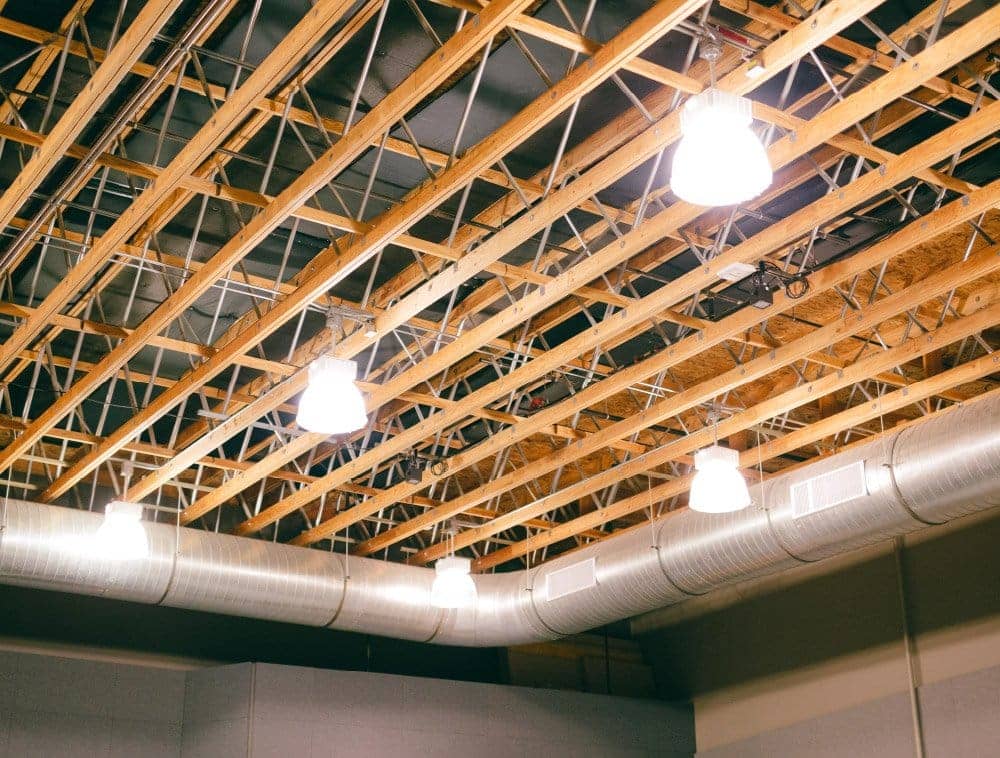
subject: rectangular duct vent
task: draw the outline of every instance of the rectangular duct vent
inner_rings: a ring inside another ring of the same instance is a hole
[[[546,575],[546,600],[552,601],[577,592],[596,586],[597,582],[596,573],[596,558],[590,558],[555,571]]]
[[[813,514],[868,494],[865,477],[865,462],[860,460],[846,466],[832,470],[795,484],[790,489],[790,495],[793,507],[794,518],[799,518]]]

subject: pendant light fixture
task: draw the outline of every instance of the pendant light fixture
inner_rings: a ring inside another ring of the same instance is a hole
[[[104,519],[95,536],[93,547],[95,553],[106,560],[117,561],[137,560],[146,557],[149,552],[148,536],[142,523],[143,505],[116,499],[106,506]],[[132,461],[126,461],[122,467],[123,483],[122,492],[128,492],[132,472]]]
[[[435,607],[447,609],[467,608],[475,605],[477,598],[477,588],[471,576],[471,559],[454,555],[454,543],[457,527],[453,524],[449,529],[448,536],[449,552],[448,556],[440,559],[435,563],[435,576],[431,591],[431,604]]]
[[[763,192],[771,183],[773,176],[765,148],[752,130],[752,104],[748,99],[716,88],[714,64],[721,55],[721,47],[711,34],[700,43],[700,57],[709,63],[711,86],[700,94],[688,99],[681,111],[682,137],[674,153],[670,183],[672,192],[682,200],[693,204],[707,206],[726,206],[748,201]]]
[[[356,362],[325,355],[318,358],[309,366],[307,387],[300,397],[296,420],[301,429],[311,432],[328,435],[343,435],[362,429],[367,423],[366,405],[363,395],[355,383],[358,367]],[[332,334],[335,344],[344,334],[343,313],[332,307],[327,315],[326,327]]]
[[[694,464],[696,471],[689,494],[689,507],[693,510],[705,513],[723,513],[741,510],[749,506],[751,500],[746,482],[739,469],[739,455],[738,451],[718,445],[717,436],[713,445],[698,451],[694,455]],[[714,420],[717,435],[718,416]]]
[[[367,423],[365,400],[355,383],[357,372],[357,362],[339,359],[331,356],[321,356],[310,365],[308,371],[308,384],[299,401],[296,421],[299,427],[307,431],[330,435],[347,434],[363,428]]]
[[[146,557],[149,552],[148,538],[142,523],[143,508],[140,504],[117,500],[106,505],[104,519],[96,534],[95,552],[106,560],[119,561],[136,560]]]

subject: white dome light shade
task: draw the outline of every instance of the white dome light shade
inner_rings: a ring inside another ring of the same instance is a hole
[[[431,589],[431,604],[436,607],[450,609],[470,607],[475,605],[477,598],[476,586],[470,574],[471,570],[471,559],[457,556],[449,556],[438,560],[435,564],[436,575]]]
[[[117,561],[136,560],[146,557],[149,553],[148,538],[142,522],[143,509],[141,505],[122,501],[114,501],[106,506],[104,519],[96,534],[94,549],[98,556],[107,560]]]
[[[749,99],[715,89],[710,89],[689,99],[683,107],[681,117],[683,135],[674,154],[670,183],[672,192],[685,202],[705,206],[726,206],[748,201],[763,192],[772,182],[772,170],[764,147],[751,129],[752,109]]]
[[[329,435],[347,434],[363,428],[367,423],[365,399],[355,383],[357,372],[357,362],[322,355],[309,366],[307,387],[299,400],[297,418],[298,426],[307,431]]]
[[[696,472],[689,495],[689,507],[693,510],[706,513],[723,513],[741,510],[750,505],[751,500],[746,482],[739,470],[739,452],[717,445],[697,451],[694,455]]]

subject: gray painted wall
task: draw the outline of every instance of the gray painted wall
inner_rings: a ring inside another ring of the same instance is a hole
[[[845,730],[863,734],[869,704],[904,695],[910,678],[902,633],[904,604],[914,646],[913,673],[929,699],[942,683],[1000,666],[1000,518],[992,514],[912,536],[902,552],[900,575],[890,544],[864,552],[856,562],[838,564],[836,572],[826,573],[822,564],[802,570],[797,579],[769,585],[760,594],[735,593],[729,604],[709,607],[700,615],[677,615],[671,625],[649,631],[640,638],[645,658],[653,667],[661,697],[694,701],[697,745],[702,751],[737,743],[749,750],[754,736],[771,739],[786,729],[807,731],[856,713],[861,721]],[[881,735],[875,734],[863,744],[877,744]],[[888,747],[879,753],[894,755]]]
[[[697,752],[698,758],[761,758],[773,756],[806,756],[813,758],[848,756],[859,758],[909,758],[915,755],[915,740],[909,700],[907,694],[898,694],[873,701],[856,707],[802,722],[713,749]],[[990,669],[919,687],[918,697],[926,758],[989,758],[1000,754],[1000,666]]]
[[[620,697],[401,676],[249,663],[181,671],[17,653],[0,653],[0,758],[34,756],[125,758],[275,758],[410,754],[486,758],[516,756],[692,756],[694,751],[694,726],[691,706]]]
[[[569,692],[354,672],[345,672],[256,664],[254,696],[251,706],[253,758],[285,758],[291,755],[311,756],[404,755],[418,751],[425,756],[473,756],[480,758],[523,756],[689,756],[694,752],[693,719],[690,708],[661,702]]]
[[[0,652],[0,756],[14,758],[33,756],[83,756],[101,758],[176,758],[180,755],[185,672],[94,661]]]
[[[217,758],[247,758],[250,745],[250,718],[255,664],[241,664],[192,670],[188,672],[185,689],[182,752],[183,757],[203,756]]]

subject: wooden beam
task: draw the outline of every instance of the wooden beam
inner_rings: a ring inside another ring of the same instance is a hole
[[[641,138],[607,158],[576,182],[546,198],[529,213],[512,222],[478,247],[449,270],[416,290],[376,320],[378,330],[393,328],[452,290],[455,285],[504,255],[511,247],[530,235],[608,182],[637,165],[667,144],[679,134],[679,119],[675,113],[668,122],[661,122],[647,130]],[[404,389],[399,382],[418,382],[435,373],[458,350],[483,343],[489,330],[506,330],[504,322],[495,318],[469,331],[463,338],[406,372],[403,377],[383,386],[384,395],[391,398]],[[864,12],[865,5],[858,5],[845,12],[835,5],[821,12],[818,26],[787,35],[772,47],[773,61],[791,63],[804,46],[810,45],[829,29],[851,22],[846,20],[851,14]],[[307,446],[318,444],[321,439],[304,435],[271,455],[258,466],[257,476],[264,476],[268,467],[282,466],[303,452]],[[604,270],[589,262],[564,273],[552,287],[559,297],[590,281],[581,277],[581,269],[592,271],[594,279]],[[353,355],[363,349],[371,339],[356,331],[337,346],[337,355]],[[738,91],[746,91],[760,82],[751,83],[742,67],[723,80]],[[511,312],[517,322],[532,312],[524,304],[531,299],[537,308],[539,295],[538,290],[518,303]],[[248,473],[230,487],[211,494],[201,501],[219,503],[229,491],[253,481]],[[393,455],[408,436],[404,435],[383,443],[379,452],[385,457]],[[366,244],[383,245],[394,231],[390,226],[385,235]],[[262,523],[276,512],[272,507],[268,516],[256,517],[254,524]],[[604,65],[600,52],[592,61],[594,67]],[[540,297],[553,297],[547,285]],[[663,225],[659,231],[677,229],[676,225]],[[347,472],[340,468],[334,475],[346,476]],[[619,262],[620,258],[611,263],[605,261],[607,269]],[[198,510],[207,506],[203,503],[195,503]],[[290,498],[299,498],[303,493],[295,493]],[[579,68],[563,84],[579,73]],[[769,75],[773,76],[779,71],[776,67]],[[450,186],[445,197],[455,190]],[[244,525],[241,529],[256,528]]]
[[[17,112],[27,99],[29,93],[33,93],[50,68],[59,58],[63,47],[59,44],[54,42],[41,48],[26,71],[10,91],[6,99],[0,102],[0,125],[15,120]],[[65,37],[73,25],[84,16],[93,4],[93,0],[76,0],[59,24],[57,37]]]
[[[577,355],[590,345],[655,316],[657,309],[674,304],[688,293],[706,286],[718,279],[714,272],[734,261],[749,262],[804,233],[823,220],[842,213],[883,188],[888,187],[953,152],[951,139],[957,138],[957,144],[968,144],[989,133],[989,125],[1000,111],[997,103],[885,165],[884,170],[864,176],[835,195],[827,196],[689,274],[683,276],[583,334],[576,336],[514,373],[467,396],[462,403],[483,403],[525,382],[521,376],[534,378],[556,367],[566,355]],[[809,130],[793,139],[785,139],[771,147],[772,162],[780,166],[792,159],[798,149],[810,149],[821,142],[825,131],[839,131],[875,108],[910,90],[920,68],[922,77],[953,64],[962,53],[953,45],[938,44],[918,56],[917,68],[898,68],[865,90],[844,100],[811,123]],[[565,286],[572,287],[574,273],[581,277],[576,281],[590,281],[602,268],[626,259],[662,237],[659,230],[668,225],[675,229],[693,211],[680,203],[646,222],[643,226],[628,233],[610,247],[615,261],[608,265],[606,248],[564,274]],[[240,527],[241,534],[252,531],[319,495],[319,485],[302,489]],[[418,436],[457,420],[445,412],[407,430],[379,447],[379,454],[392,455],[397,445],[408,445]],[[980,19],[958,31],[953,44],[966,37],[979,41],[985,29],[977,23],[989,24],[1000,18],[1000,9],[996,19]],[[365,503],[337,516],[330,528],[338,532],[353,518],[360,517],[368,507]],[[538,292],[525,296],[517,305],[518,320],[537,306]],[[351,473],[352,466],[367,457],[363,456],[323,478],[331,482]],[[301,543],[321,538],[328,527],[318,526],[296,540]],[[456,345],[458,341],[416,367],[416,371]],[[467,337],[485,329],[483,325],[467,333]],[[369,459],[358,470],[368,468]],[[503,231],[515,228],[515,221]]]
[[[158,103],[160,97],[171,88],[170,81],[163,81],[155,90],[136,110],[131,123],[124,126],[117,135],[118,144],[123,144],[133,131],[133,124],[139,124]],[[204,23],[194,40],[196,45],[204,45],[225,21],[228,15],[237,5],[239,0],[226,0],[216,11],[213,18]],[[64,227],[57,230],[53,227],[48,230],[48,235],[36,231],[36,237],[17,254],[11,266],[19,266],[23,260],[34,248],[34,243],[38,240],[67,233]],[[89,171],[85,171],[68,193],[67,198],[78,192],[98,173],[100,165],[100,157]],[[118,266],[112,264],[93,284],[92,291],[101,291],[107,283],[111,282],[120,270]],[[78,317],[85,313],[91,299],[84,296],[71,305],[66,315]],[[26,369],[28,364],[21,360],[8,368],[5,379],[11,382]],[[38,342],[50,345],[62,331],[58,326],[47,330]],[[141,247],[146,240],[135,240]],[[96,58],[101,61],[106,56],[102,54]],[[12,225],[19,223],[19,219],[13,219]],[[27,228],[27,222],[17,228]],[[75,149],[75,145],[66,154]]]
[[[134,332],[134,329],[116,326],[99,322],[56,314],[51,318],[50,323],[63,329],[94,335],[110,337],[114,339],[124,339]],[[178,339],[154,335],[145,344],[200,358],[207,358],[215,354],[216,348],[188,342]],[[277,379],[289,376],[296,371],[296,367],[283,363],[241,354],[234,362],[238,365],[268,373]],[[20,320],[28,320],[35,312],[34,308],[0,301],[0,314],[11,316]]]
[[[838,137],[837,139],[845,139],[850,147],[859,148],[861,153],[874,160],[887,159],[891,156],[883,151],[879,151],[858,140],[852,140]],[[943,178],[936,176],[937,172],[931,172],[936,175],[929,177],[957,191],[971,191],[974,187],[968,184],[943,175]],[[383,295],[381,289],[374,294],[374,301],[378,303],[383,301],[388,297],[394,299],[398,296],[399,288],[406,289],[406,272],[401,276],[393,279],[392,285],[397,290],[390,295]],[[675,318],[676,322],[696,328],[703,326],[697,319],[685,319],[682,313],[665,312]],[[474,302],[478,300],[483,291],[495,289],[492,282],[481,288],[470,298],[462,304],[461,308],[472,307]],[[702,86],[699,81],[688,78],[682,84],[682,89],[693,92],[700,91]],[[421,276],[429,267],[434,270],[434,261],[424,265],[411,267],[411,273],[419,271]],[[183,435],[189,439],[192,432],[199,429],[204,430],[204,425],[196,424]],[[791,122],[781,113],[777,112],[784,122],[792,127],[796,126],[796,122]],[[588,294],[587,290],[592,288],[583,287],[578,294],[582,296]],[[248,385],[243,391],[251,394],[255,391]],[[458,233],[458,239],[465,242],[463,235],[464,229]],[[301,351],[307,356],[313,354],[308,350]],[[650,104],[650,110],[655,111],[656,107]],[[481,234],[480,230],[474,230],[475,234]],[[492,270],[492,266],[497,264],[492,264],[486,270]],[[490,219],[485,219],[488,227]],[[619,306],[624,303],[614,303]],[[320,335],[321,340],[324,335]]]
[[[509,16],[524,7],[531,0],[496,0],[480,18],[479,23],[466,25],[447,42],[436,55],[424,62],[408,77],[407,84],[397,87],[369,112],[342,138],[250,221],[245,228],[155,310],[136,330],[101,362],[110,372],[141,349],[146,338],[161,331],[233,265],[271,233],[294,209],[300,207],[322,187],[343,170],[377,137],[437,86],[502,27]],[[115,446],[123,444],[182,400],[194,388],[224,370],[233,357],[260,341],[277,328],[277,323],[269,333],[255,328],[220,346],[219,352],[187,374],[184,380],[160,395],[145,409],[141,420],[135,417],[113,433],[101,447],[93,450],[43,493],[44,498],[51,499],[64,492],[101,462],[102,456],[113,454]],[[74,387],[83,385],[88,393],[101,383],[100,373],[88,375]],[[57,420],[69,410],[65,406],[49,408],[48,416]],[[272,314],[299,293],[300,288],[267,313]],[[351,270],[360,266],[368,257],[356,256],[351,263]],[[314,291],[304,307],[329,287]],[[23,446],[30,436],[27,432],[18,443]],[[339,259],[343,267],[349,266],[346,259]],[[282,43],[293,38],[295,29]],[[0,471],[4,459],[0,456]]]
[[[828,195],[714,259],[706,265],[683,276],[643,299],[630,309],[620,312],[588,331],[569,340],[506,377],[467,396],[462,403],[483,402],[525,382],[520,376],[533,377],[549,371],[566,354],[578,355],[589,344],[596,343],[656,315],[657,307],[673,304],[690,292],[708,285],[718,277],[713,272],[735,261],[748,262],[755,260],[767,251],[804,233],[825,219],[846,211],[884,187],[892,186],[920,167],[932,164],[953,152],[956,145],[968,144],[988,133],[989,125],[1000,113],[1000,102],[904,153],[897,160],[885,165],[885,170],[863,176],[834,195]],[[623,236],[612,248],[629,255],[648,246],[648,240],[657,239],[654,225],[675,221],[680,206],[673,206],[660,215],[652,218],[642,227]],[[330,526],[318,525],[294,540],[302,545],[322,538],[328,528],[339,531],[353,518],[361,517],[371,505],[364,503],[331,519]],[[410,442],[409,436],[426,435],[430,429],[441,428],[451,420],[446,412],[407,430],[379,448],[400,441]],[[270,509],[271,515],[281,512],[291,504],[310,495],[316,497],[320,488],[319,483],[303,489]],[[346,466],[331,473],[321,481],[335,481],[350,467]],[[602,251],[577,265],[576,270],[583,268],[600,258]],[[261,523],[269,516],[266,510],[257,520],[248,520],[249,524]],[[1000,188],[1000,181],[991,186],[990,196]],[[518,304],[522,307],[532,296],[528,295]],[[907,230],[903,230],[895,239],[903,239]],[[668,355],[677,348],[667,348]],[[505,433],[493,437],[498,441]],[[859,96],[867,98],[867,90]],[[823,124],[820,117],[814,124]],[[906,70],[896,69],[904,76]],[[845,103],[853,108],[849,98]]]
[[[81,92],[75,97],[46,137],[43,144],[20,171],[0,197],[0,228],[5,227],[29,197],[49,174],[78,136],[89,124],[103,102],[109,98],[175,11],[181,0],[149,0],[142,7],[139,13],[95,72]],[[28,345],[20,344],[16,352]]]
[[[891,71],[898,62],[888,54],[890,47],[884,42],[879,42],[874,50],[840,36],[834,36],[825,41],[824,46],[855,60],[855,65],[846,71],[852,75],[861,68],[873,65],[885,71]],[[769,8],[751,0],[720,0],[721,6],[786,32],[794,27],[801,21],[782,12],[778,7]],[[976,104],[978,99],[974,91],[935,76],[927,79],[923,86],[935,92],[971,105]],[[941,9],[941,2],[935,2],[919,14],[921,18],[915,26],[932,25]],[[914,23],[909,23],[895,31],[890,37],[903,47],[914,31]],[[952,15],[971,0],[951,0],[947,5],[947,12]],[[828,90],[825,95],[830,96]]]
[[[913,404],[925,398],[994,373],[1000,368],[1000,356],[992,354],[971,361],[936,376],[882,396],[876,400],[850,408],[822,422],[802,428],[740,454],[740,466],[750,467],[821,440],[829,436]],[[614,503],[604,510],[576,518],[513,545],[507,546],[475,560],[473,564],[475,571],[485,571],[518,557],[593,529],[600,525],[647,508],[650,501],[659,502],[684,493],[689,489],[693,476],[689,474],[652,488],[649,492]]]
[[[375,227],[342,252],[330,248],[308,267],[302,285],[290,296],[277,304],[251,329],[246,330],[225,345],[224,351],[241,352],[274,331],[336,282],[357,268],[396,236],[459,188],[473,180],[484,167],[492,164],[534,128],[549,121],[614,72],[625,58],[637,54],[697,6],[699,0],[677,0],[657,5],[608,45],[604,54],[593,59],[593,64],[579,67],[551,90],[556,94],[543,96],[512,119],[494,135],[468,150],[464,156],[434,181],[426,183],[411,195],[404,205],[393,208],[377,221]],[[330,150],[339,150],[353,141],[361,150],[366,143],[360,142],[364,120]],[[291,451],[326,439],[315,435],[302,435],[283,449],[282,454],[289,457]],[[446,72],[436,56],[420,74],[421,78],[443,76]],[[189,378],[200,382],[221,364],[221,360],[202,364]],[[464,27],[482,35],[482,30],[492,28],[481,14],[482,23]],[[166,397],[180,396],[188,384],[172,393],[163,393],[151,407]],[[378,125],[385,129],[398,118],[398,114]],[[146,413],[143,422],[155,420],[153,410]],[[268,208],[253,221],[269,216]],[[130,432],[142,422],[133,421]],[[317,165],[326,168],[328,164],[322,160]],[[66,486],[65,481],[52,491]],[[374,110],[364,118],[372,118]]]
[[[259,192],[238,188],[194,175],[181,179],[180,187],[191,192],[258,208],[264,208],[274,201],[273,197]],[[364,234],[372,228],[372,224],[332,212],[303,205],[290,212],[289,216],[353,234]],[[497,262],[489,265],[484,270],[511,282],[543,285],[551,281],[553,277],[525,267]],[[394,244],[447,261],[457,261],[462,255],[451,247],[403,233],[396,237]],[[155,180],[160,174],[159,168],[106,153],[98,156],[97,164],[148,180]],[[22,128],[0,124],[0,137],[40,147],[44,140],[43,136]],[[580,295],[619,307],[627,306],[632,298],[593,287],[583,287]],[[681,313],[672,314],[678,324],[697,326],[699,320]],[[81,158],[87,154],[87,149],[80,145],[71,145],[65,154]],[[608,207],[608,212],[614,213],[616,209]]]
[[[85,283],[91,279],[138,228],[152,211],[177,188],[183,178],[212,152],[213,146],[243,119],[247,105],[254,102],[292,71],[300,56],[320,40],[328,27],[336,22],[351,4],[349,0],[320,0],[232,95],[211,119],[134,202],[123,212],[109,230],[78,261],[46,297],[31,316],[20,324],[13,334],[0,348],[0,368],[9,365]],[[13,460],[27,450],[46,428],[55,424],[94,389],[113,375],[124,360],[114,365],[105,357],[95,370],[85,375],[12,444],[0,452],[0,471],[5,470]],[[126,340],[140,349],[149,338],[159,333],[160,329],[149,330],[146,319]],[[206,272],[207,264],[194,275]],[[120,356],[124,342],[116,348]]]
[[[333,135],[343,135],[344,123],[335,119],[323,118],[317,123],[315,113],[295,107],[286,108],[287,99],[295,89],[291,85],[275,98],[264,98],[253,105],[257,112],[245,132],[252,134],[258,130],[257,123],[266,123],[271,117],[286,114],[295,123],[324,130]],[[389,137],[385,142],[384,150],[415,160],[422,160],[437,168],[448,166],[448,154],[423,146],[415,146],[405,140]],[[0,31],[28,40],[49,40],[61,49],[65,39],[27,25],[0,18]],[[205,84],[193,77],[180,77],[180,89],[209,98],[222,104],[227,98],[227,89],[219,85]],[[349,39],[378,9],[381,0],[371,0],[353,16],[349,25],[341,32]],[[514,178],[514,184],[519,192],[532,199],[542,196],[544,189],[538,181]],[[511,178],[497,169],[485,168],[478,178],[501,187],[511,189]],[[306,82],[326,61],[311,62],[295,81]],[[148,78],[154,74],[154,67],[141,63],[133,65],[131,73]],[[87,58],[87,50],[81,45],[70,43],[67,50],[74,55]],[[89,51],[98,62],[108,55],[103,49],[93,49]],[[588,200],[583,206],[584,210],[599,214],[596,204]],[[381,147],[381,138],[372,142],[372,147]],[[619,209],[607,208],[612,214]],[[669,79],[673,72],[662,75]],[[656,69],[663,68],[650,64]],[[627,220],[627,214],[622,215]]]
[[[108,261],[116,249],[144,223],[151,212],[178,187],[183,179],[214,150],[215,145],[245,118],[245,110],[292,71],[296,63],[349,8],[350,0],[319,0],[299,23],[255,70],[241,87],[235,90],[209,121],[146,189],[119,217],[101,238],[101,244],[92,247],[53,289],[38,307],[32,318],[22,323],[14,333],[0,348],[0,369],[9,365],[13,357],[27,347],[49,321]],[[6,450],[0,457],[0,472],[11,462]],[[81,391],[68,395],[74,401],[86,394]],[[63,150],[72,143],[70,139],[63,146]]]
[[[668,420],[752,381],[763,378],[778,369],[848,337],[870,329],[953,288],[958,284],[985,276],[1000,269],[1000,245],[980,251],[968,260],[940,271],[857,312],[852,312],[844,319],[833,321],[792,342],[704,381],[653,405],[637,416],[625,419],[589,437],[586,443],[568,446],[551,456],[509,473],[487,486],[448,503],[440,509],[440,518],[449,518],[460,512],[464,506],[477,504],[506,489],[517,485],[523,477],[534,478],[558,466],[566,465],[583,456],[605,447],[607,439],[624,438],[650,425]],[[752,409],[756,423],[796,407],[787,402],[792,396],[804,403],[859,380],[859,365],[869,372],[876,363],[882,372],[899,364],[890,362],[882,367],[882,353],[873,360],[866,359],[817,380],[800,385],[760,403]],[[686,454],[711,443],[712,428],[704,428],[599,475],[579,484],[577,488],[587,486],[593,491],[601,488],[599,481],[630,476],[624,470],[640,472],[672,460],[662,451],[680,449]],[[392,530],[400,534],[394,539],[386,533],[357,547],[359,554],[366,555],[412,533],[413,519]],[[577,489],[571,487],[546,497],[529,507],[545,512],[578,498]],[[491,526],[485,524],[476,535],[460,536],[455,546],[463,546],[479,540],[487,529],[505,530],[510,518],[504,517]],[[445,547],[442,543],[421,551],[409,560],[414,563],[425,563],[440,557]],[[922,350],[929,353],[932,337],[920,336]],[[729,434],[729,428],[719,424],[719,435]],[[948,344],[935,339],[934,345]],[[741,432],[750,424],[734,429]]]
[[[376,309],[382,304],[397,298],[401,292],[407,289],[407,276],[412,275],[414,271],[431,272],[438,270],[438,261],[432,260],[423,263],[419,266],[414,266],[393,279],[390,284],[375,291],[373,298]],[[506,206],[503,200],[475,218],[477,222],[481,222],[484,227],[467,226],[459,231],[455,241],[461,246],[469,245],[473,238],[478,239],[482,229],[502,222],[503,210],[499,210],[501,217],[492,218],[489,214]],[[588,160],[592,158],[590,150],[592,139],[588,139],[582,144],[570,149],[559,170],[561,176],[571,171],[575,160],[574,155],[587,155]],[[673,93],[660,92],[659,97],[655,95],[647,101],[646,106],[651,113],[658,114],[666,113]],[[320,344],[325,336],[321,334],[317,340],[311,341],[313,348],[309,343],[298,350],[297,354],[305,355],[307,360],[317,350],[324,350],[329,343]],[[182,434],[182,439],[193,439],[193,435],[203,433],[206,427],[197,422]],[[689,92],[699,92],[702,88],[701,81],[684,79],[680,86],[684,89],[684,82],[689,82]],[[610,128],[610,132],[618,139],[622,139],[624,135],[632,133],[634,126],[620,129]],[[531,181],[540,188],[547,174],[547,170],[542,170]],[[244,392],[252,395],[267,388],[256,388],[252,382],[243,388]],[[630,113],[625,113],[608,127],[613,127],[619,122],[633,122]],[[478,290],[472,297],[463,302],[459,309],[471,307],[479,294]],[[678,323],[696,327],[700,324],[691,323],[684,319],[683,314],[676,314]],[[397,289],[390,295],[383,294],[383,289],[390,286]],[[519,192],[533,198],[538,195],[533,195],[522,186]],[[602,139],[599,132],[595,137],[598,142],[608,143],[608,139]],[[589,52],[595,51],[599,46],[595,43],[590,43]],[[494,282],[490,282],[480,289],[492,289]],[[680,76],[670,71],[670,76]],[[697,64],[692,71],[700,69]],[[571,44],[570,49],[579,49]],[[529,18],[533,24],[535,20],[528,17],[519,18]],[[478,7],[470,10],[479,11]],[[704,74],[707,79],[707,69]],[[616,212],[610,209],[611,214]],[[511,193],[512,197],[517,193]],[[695,240],[699,237],[695,234]]]

